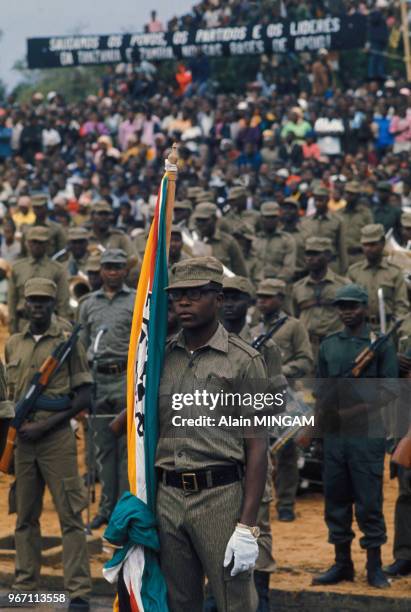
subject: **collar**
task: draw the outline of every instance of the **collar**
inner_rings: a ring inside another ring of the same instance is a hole
[[[121,288],[115,293],[113,297],[121,293],[130,294],[131,290],[127,285],[123,284]],[[96,296],[101,298],[102,297],[106,298],[107,297],[103,287],[99,288],[95,293]]]
[[[361,332],[358,336],[354,336],[357,338],[365,340],[370,340],[370,334],[371,330],[370,326],[366,323],[364,323],[363,328],[362,326]],[[351,334],[350,335],[345,327],[340,333],[339,331],[339,337],[342,338],[347,339],[354,338]]]
[[[31,264],[41,264],[50,259],[47,255],[45,255],[42,257],[38,259],[35,259],[33,256],[29,255],[28,259]]]
[[[368,260],[365,260],[365,263],[364,268],[367,269],[377,268],[386,269],[389,267],[385,258],[381,258],[383,259],[377,264],[376,265],[372,264],[369,263]]]
[[[221,323],[219,323],[215,333],[209,340],[208,342],[198,349],[197,348],[195,352],[205,348],[210,348],[219,352],[227,354],[228,352],[228,333],[225,329]],[[178,347],[187,350],[186,345],[183,329],[182,331],[181,329],[172,341],[172,347]]]
[[[53,314],[50,325],[44,334],[42,334],[43,337],[47,336],[56,337],[60,335],[61,329],[58,324],[54,315]],[[26,323],[22,331],[22,335],[26,337],[33,337],[33,335],[30,331],[30,323]]]
[[[309,284],[314,285],[325,282],[331,282],[335,279],[335,274],[328,266],[326,274],[323,278],[318,281],[314,281],[309,274],[304,280],[305,280],[305,284]]]

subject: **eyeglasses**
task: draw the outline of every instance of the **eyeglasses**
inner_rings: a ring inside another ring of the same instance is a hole
[[[190,301],[199,301],[203,295],[212,292],[217,292],[217,290],[212,288],[201,288],[174,289],[173,289],[168,292],[170,299],[174,302],[181,301],[184,296]]]

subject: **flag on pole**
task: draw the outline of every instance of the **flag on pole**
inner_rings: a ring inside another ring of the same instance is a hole
[[[166,164],[166,171],[159,190],[156,207],[147,242],[136,295],[129,346],[127,376],[127,428],[129,493],[124,494],[116,506],[104,535],[105,539],[117,547],[112,559],[104,566],[103,573],[107,580],[118,583],[118,592],[114,608],[122,612],[167,612],[166,586],[157,561],[159,546],[155,517],[156,488],[155,455],[158,436],[158,391],[166,341],[168,304],[165,288],[168,282],[167,256],[175,194],[176,166],[175,146]]]

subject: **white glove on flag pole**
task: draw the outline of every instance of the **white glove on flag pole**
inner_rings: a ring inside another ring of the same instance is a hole
[[[226,547],[224,562],[224,567],[227,567],[231,562],[234,556],[234,564],[231,572],[231,576],[234,576],[240,573],[254,568],[258,555],[258,547],[257,540],[248,529],[237,526],[234,531]]]

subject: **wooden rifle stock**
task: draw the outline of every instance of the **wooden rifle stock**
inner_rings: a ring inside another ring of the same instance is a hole
[[[9,426],[7,433],[7,438],[3,452],[0,458],[0,471],[9,475],[12,462],[13,455],[17,430],[13,426]]]
[[[115,436],[118,437],[126,433],[127,427],[127,410],[125,409],[121,412],[110,422],[109,427]]]
[[[392,456],[391,461],[407,469],[411,469],[411,437],[408,435],[401,439],[396,448]]]

